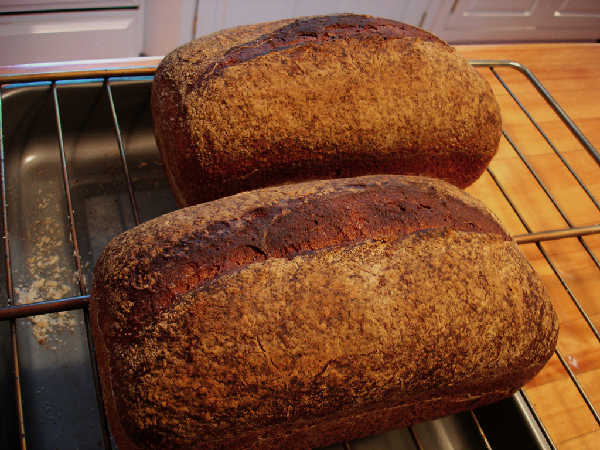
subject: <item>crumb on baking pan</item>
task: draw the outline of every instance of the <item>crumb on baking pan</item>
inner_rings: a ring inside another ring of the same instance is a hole
[[[58,203],[46,195],[37,202],[37,208],[42,213],[43,217],[33,223],[28,233],[28,240],[31,244],[28,257],[26,261],[26,268],[29,273],[29,280],[16,286],[15,291],[17,303],[26,304],[46,300],[60,299],[71,295],[80,275],[72,271],[70,261],[65,261],[62,250],[65,242],[64,229],[55,218],[60,214]],[[65,311],[56,313],[27,317],[32,326],[32,334],[39,344],[47,344],[51,339],[54,343],[47,348],[56,350],[55,344],[61,340],[54,336],[57,332],[67,331],[72,333],[77,325],[77,321],[72,312]],[[41,191],[37,191],[40,196],[45,194]]]

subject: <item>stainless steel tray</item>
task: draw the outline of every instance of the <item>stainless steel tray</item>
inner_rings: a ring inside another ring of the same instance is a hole
[[[4,92],[3,101],[3,120],[6,166],[6,200],[12,207],[7,208],[12,280],[15,303],[28,303],[44,298],[55,299],[85,293],[94,263],[103,247],[115,234],[134,225],[119,153],[115,151],[115,139],[111,112],[105,100],[102,83],[84,82],[57,86],[55,91],[46,84],[12,88]],[[83,311],[77,310],[18,320],[16,325],[25,428],[29,448],[96,448],[102,445],[102,435]],[[148,100],[149,81],[115,82],[116,104],[125,127],[131,178],[144,220],[174,209],[175,205],[165,181],[151,133]],[[53,94],[60,100],[64,156],[69,168],[70,208],[65,194]],[[70,229],[69,209],[73,211],[80,263],[73,257],[74,249]],[[81,273],[81,292],[78,265]]]
[[[147,69],[125,76],[122,72],[60,75],[38,77],[41,81],[3,82],[1,102],[2,185],[4,244],[0,281],[2,285],[0,335],[0,381],[3,403],[0,419],[0,440],[7,448],[56,449],[101,448],[113,446],[104,416],[98,388],[93,349],[87,324],[87,295],[94,263],[104,247],[113,236],[138,223],[175,209],[175,203],[168,186],[153,137],[149,104],[151,77]],[[516,442],[520,448],[553,448],[552,443],[524,394],[520,392],[512,398],[484,408],[333,447],[360,449],[459,449],[512,448]],[[545,237],[523,236],[523,240],[541,241]],[[590,231],[566,230],[562,233],[574,235]]]

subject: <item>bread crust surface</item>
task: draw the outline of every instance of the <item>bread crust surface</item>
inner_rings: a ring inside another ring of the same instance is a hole
[[[447,183],[419,177],[367,176],[349,179],[309,182],[248,192],[167,214],[118,236],[107,247],[96,265],[90,312],[109,424],[121,448],[308,448],[354,438],[475,407],[507,396],[533,376],[552,354],[558,333],[557,319],[540,280],[501,225],[481,203]]]
[[[152,105],[156,137],[173,191],[181,207],[269,185],[313,179],[348,177],[367,174],[394,173],[433,176],[464,188],[478,178],[496,152],[499,143],[501,123],[499,108],[489,85],[454,49],[430,33],[395,21],[364,16],[344,15],[307,18],[261,25],[244,39],[225,31],[187,44],[165,57],[157,70],[152,90]]]

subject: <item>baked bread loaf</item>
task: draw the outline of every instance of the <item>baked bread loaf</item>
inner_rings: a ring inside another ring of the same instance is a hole
[[[90,315],[108,420],[119,449],[164,448],[307,448],[327,445],[475,407],[509,396],[543,366],[554,350],[558,333],[557,318],[538,277],[504,229],[482,204],[455,187],[436,179],[389,175],[307,182],[251,191],[173,212],[145,223],[116,237],[106,248],[95,266]]]
[[[444,179],[460,187],[466,187],[479,177],[498,149],[501,127],[499,108],[489,85],[452,47],[428,32],[396,21],[357,15],[338,15],[290,20],[225,30],[196,40],[177,49],[164,58],[157,70],[152,88],[152,108],[156,141],[161,153],[171,187],[180,207],[204,202],[239,192],[287,182],[385,173],[423,175]]]

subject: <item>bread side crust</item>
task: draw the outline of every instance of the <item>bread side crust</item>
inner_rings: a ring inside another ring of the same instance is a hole
[[[368,241],[348,247],[328,248],[291,258],[272,258],[222,276],[182,297],[180,302],[137,333],[142,339],[133,344],[112,343],[111,353],[125,366],[113,387],[120,415],[110,421],[121,421],[142,447],[162,446],[216,448],[254,447],[257,441],[266,440],[277,430],[287,429],[293,442],[293,430],[312,426],[316,421],[332,422],[383,406],[402,409],[407,416],[417,418],[429,400],[440,398],[437,415],[454,412],[454,400],[468,397],[482,402],[499,397],[487,393],[498,390],[507,395],[535,374],[552,354],[558,332],[556,316],[538,278],[513,242],[496,235],[426,229],[394,242]],[[340,430],[329,437],[334,440],[353,438],[352,430]],[[323,446],[332,441],[310,443]]]

